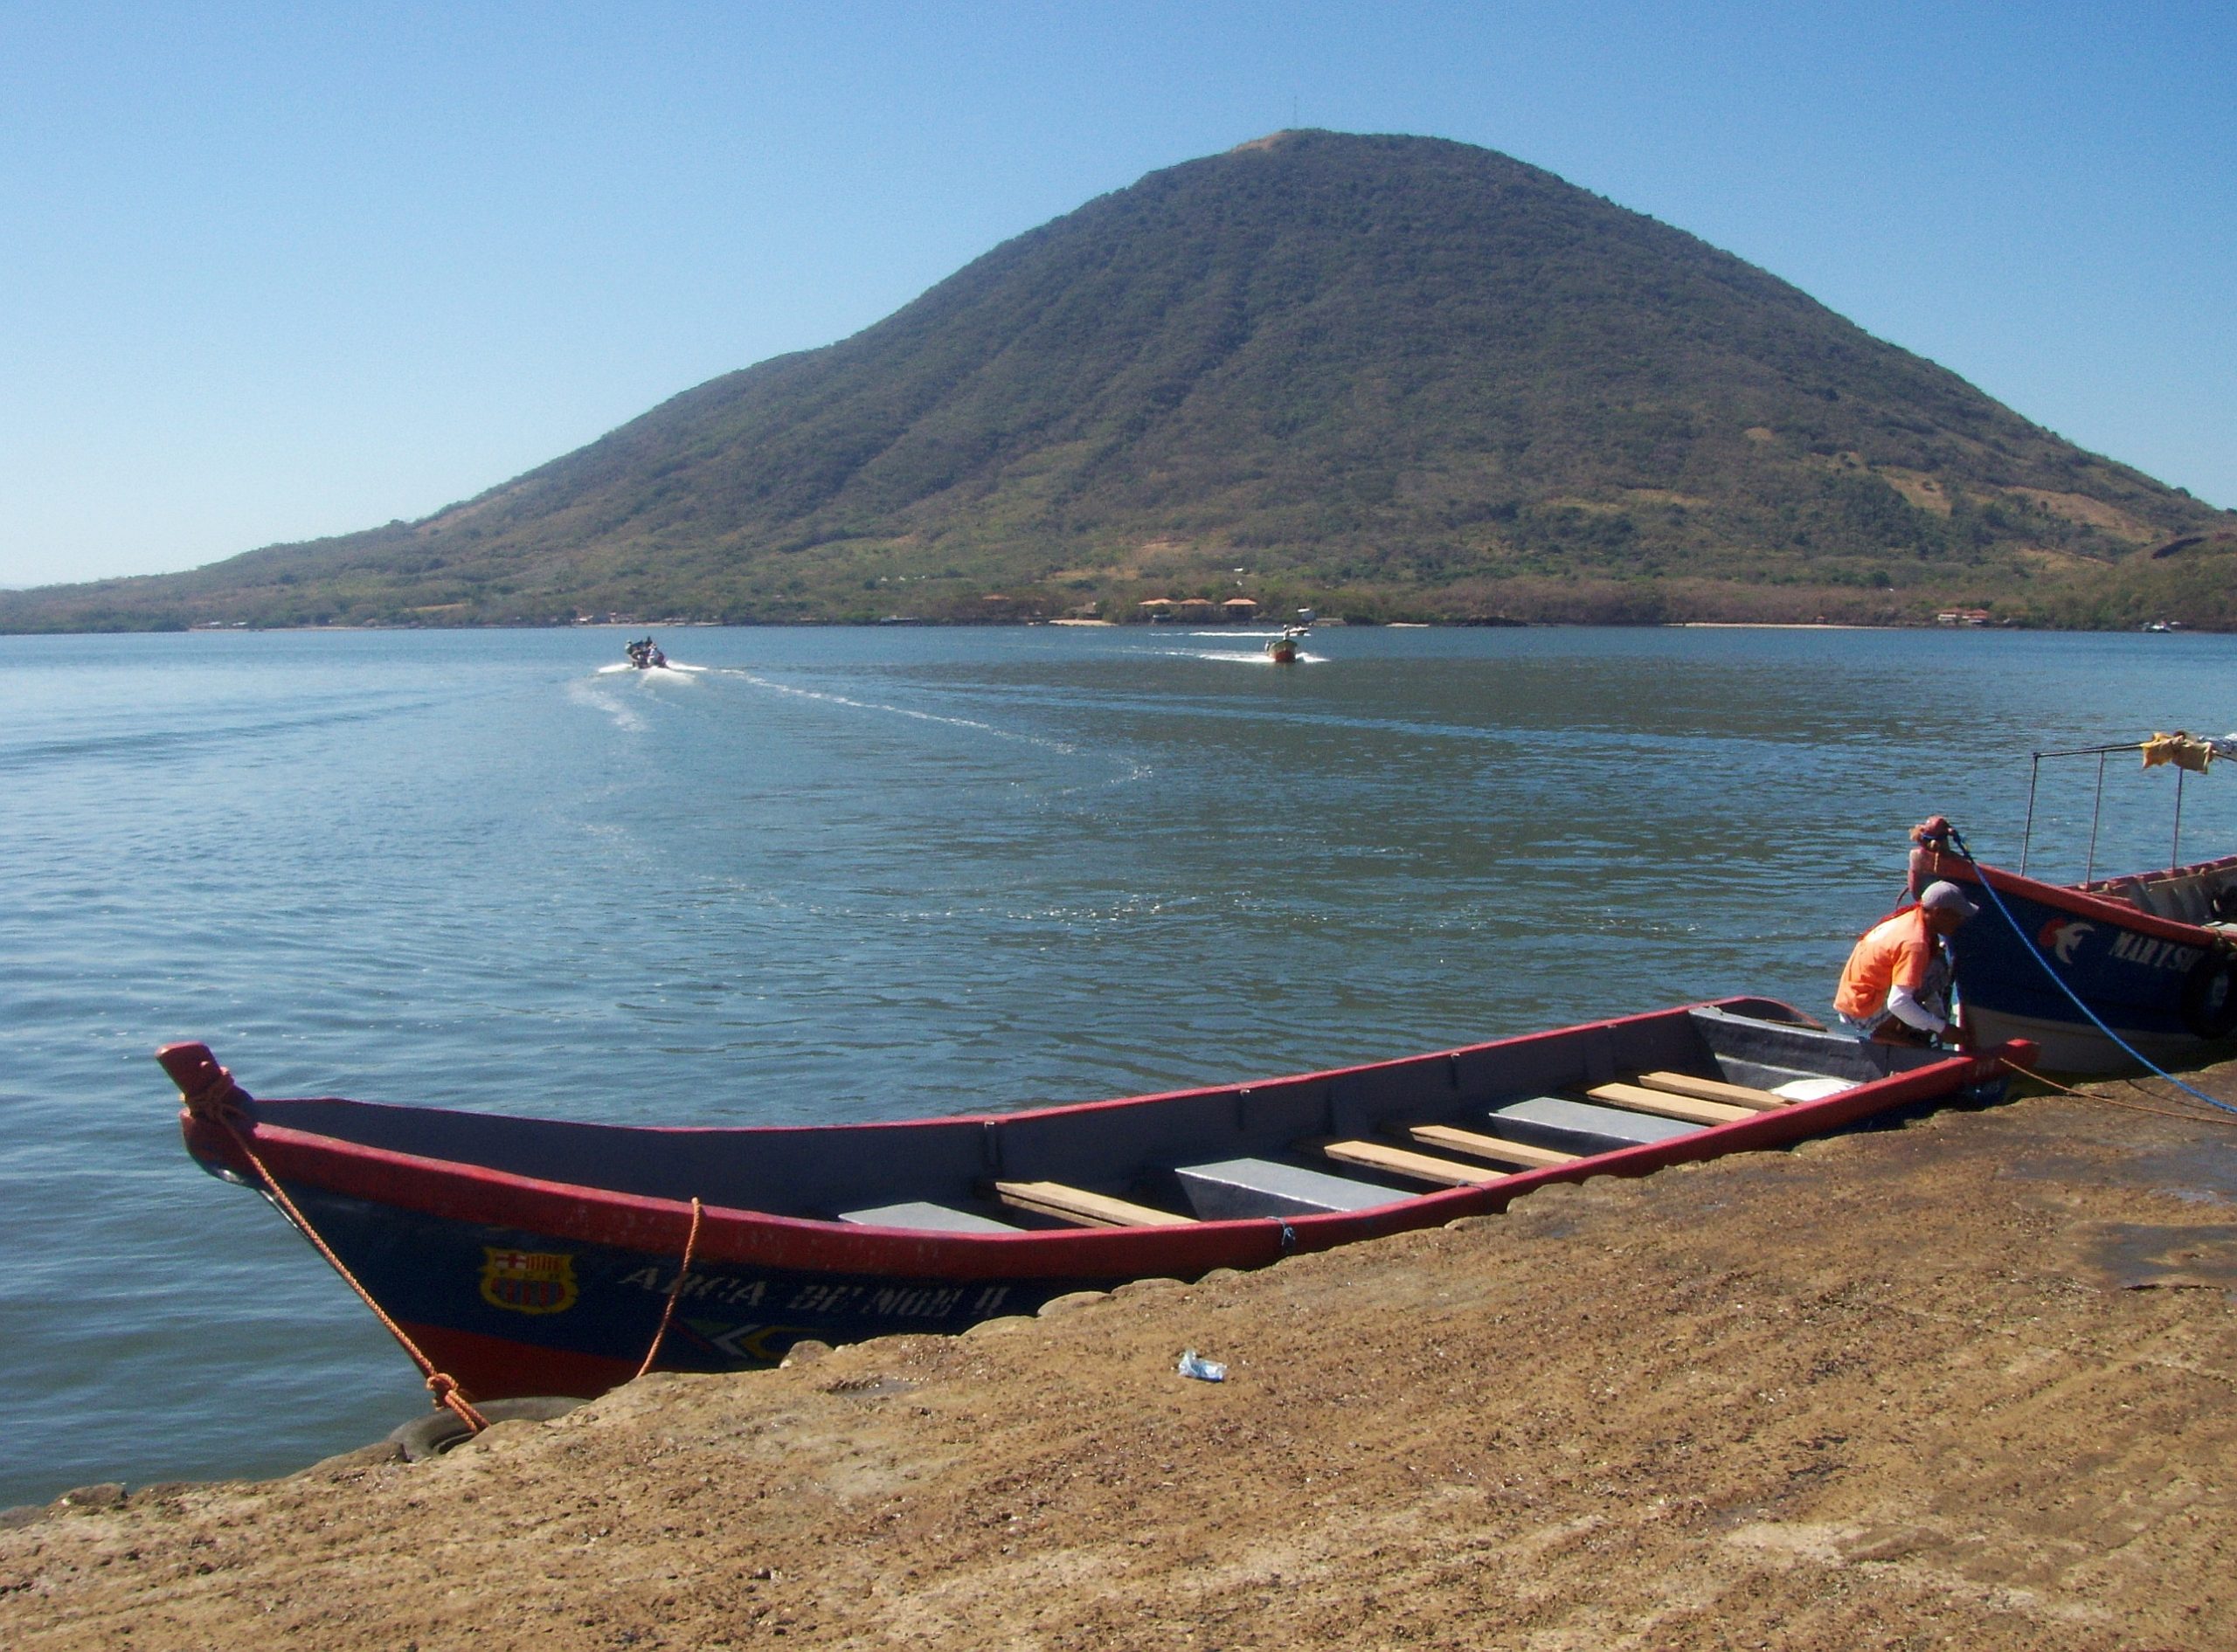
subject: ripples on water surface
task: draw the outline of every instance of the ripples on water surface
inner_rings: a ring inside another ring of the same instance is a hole
[[[9,1414],[0,1505],[89,1482],[278,1472],[376,1436],[425,1403],[405,1360],[261,1201],[204,1178],[181,1152],[155,1045],[204,1038],[252,1089],[651,1123],[842,1121],[1077,1099],[1330,1065],[1737,991],[1768,992],[1821,1013],[1849,938],[1893,902],[1912,821],[1945,808],[1992,857],[2013,850],[2031,749],[2226,727],[2233,639],[1743,631],[1319,631],[1300,667],[1264,665],[1257,637],[1039,629],[674,632],[661,640],[696,673],[617,674],[618,632],[204,635],[0,639],[0,1390]],[[2172,781],[2120,764],[2101,864],[2124,870],[2165,857]],[[2095,770],[2071,766],[2047,790],[2038,832],[2071,852],[2037,870],[2078,876]],[[2199,856],[2232,847],[2233,781],[2215,775],[2187,785],[2185,839]]]

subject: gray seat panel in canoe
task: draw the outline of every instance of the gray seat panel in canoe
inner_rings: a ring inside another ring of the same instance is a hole
[[[839,1213],[838,1220],[851,1224],[928,1231],[979,1233],[1013,1233],[1023,1231],[1013,1225],[927,1201],[910,1201]]]
[[[1209,1220],[1323,1213],[1361,1210],[1404,1201],[1410,1194],[1367,1182],[1271,1161],[1248,1158],[1176,1168],[1174,1174],[1199,1219]]]
[[[1705,1126],[1665,1117],[1551,1096],[1537,1096],[1496,1108],[1487,1117],[1495,1133],[1523,1143],[1587,1154],[1665,1141],[1697,1132]]]

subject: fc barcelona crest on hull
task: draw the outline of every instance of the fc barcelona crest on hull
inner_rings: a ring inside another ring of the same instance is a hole
[[[482,1299],[498,1308],[530,1315],[557,1314],[571,1308],[578,1298],[573,1255],[486,1247],[480,1288]]]

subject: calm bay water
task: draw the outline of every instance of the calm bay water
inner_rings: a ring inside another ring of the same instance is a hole
[[[1992,859],[2015,851],[2032,749],[2229,727],[2237,638],[1711,630],[1319,631],[1299,669],[1267,667],[1246,636],[1042,628],[673,631],[660,639],[693,674],[617,674],[614,631],[0,639],[0,1506],[80,1484],[280,1472],[377,1436],[426,1403],[409,1364],[314,1255],[254,1197],[204,1177],[182,1153],[156,1044],[202,1038],[250,1089],[640,1123],[835,1122],[1077,1099],[1335,1064],[1737,991],[1768,992],[1821,1014],[1850,937],[1893,902],[1912,821],[1942,809]],[[2167,858],[2172,778],[2116,764],[2100,866],[2132,870]],[[2038,815],[2039,871],[2078,876],[2095,767],[2054,771]],[[2192,858],[2237,847],[2237,783],[2213,775],[2186,785],[2184,839]]]

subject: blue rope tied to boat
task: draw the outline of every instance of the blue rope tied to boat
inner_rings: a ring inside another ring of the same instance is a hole
[[[1963,840],[1961,833],[1952,826],[1947,839],[1957,854],[1977,870],[1979,886],[2022,944],[2022,949],[2036,960],[2052,981],[2097,1030],[2139,1065],[2192,1096],[2224,1113],[2237,1115],[2237,1108],[2190,1086],[2148,1059],[2109,1026],[2058,973],[2050,962],[2029,939]]]

